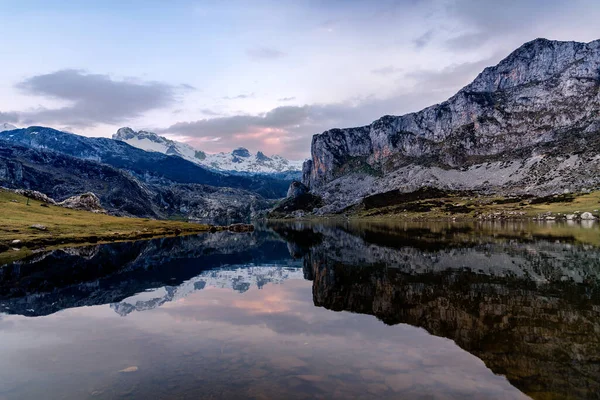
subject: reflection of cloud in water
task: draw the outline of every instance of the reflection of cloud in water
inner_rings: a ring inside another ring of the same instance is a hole
[[[13,389],[31,398],[43,395],[44,380],[29,381],[27,370],[48,371],[45,380],[54,382],[53,392],[58,396],[70,392],[70,398],[87,397],[91,391],[102,391],[109,398],[135,387],[135,398],[144,398],[180,395],[229,398],[252,397],[258,394],[271,398],[305,398],[319,395],[329,398],[349,398],[361,393],[367,398],[413,398],[441,393],[453,397],[496,398],[526,398],[502,377],[494,375],[480,360],[458,348],[452,341],[427,334],[424,330],[405,325],[387,326],[368,315],[337,313],[313,306],[311,281],[288,280],[279,285],[253,286],[243,293],[217,288],[192,292],[182,299],[143,313],[133,313],[127,318],[121,318],[104,306],[72,309],[41,318],[6,317],[19,323],[10,330],[23,334],[26,339],[9,347],[0,342],[0,382],[12,382]],[[38,348],[31,338],[33,334],[43,337],[60,337],[61,341],[50,347]],[[132,365],[139,370],[124,378],[116,372]],[[84,380],[86,385],[68,384]],[[21,373],[12,375],[11,368]]]

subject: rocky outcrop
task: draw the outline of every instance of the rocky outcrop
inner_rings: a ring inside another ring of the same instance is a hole
[[[93,193],[90,192],[70,197],[57,204],[63,207],[68,208],[88,211],[96,213],[106,213],[106,210],[102,206],[98,197]]]
[[[55,200],[51,198],[45,194],[38,191],[25,189],[15,189],[14,192],[25,197],[39,201],[43,203],[50,204],[56,204]]]
[[[287,193],[287,198],[296,198],[307,193],[308,193],[309,190],[307,186],[298,181],[293,181],[290,185],[290,186]]]
[[[286,199],[279,203],[268,215],[271,218],[284,218],[301,217],[317,208],[322,206],[322,201],[320,197],[312,194],[305,185],[298,181],[292,181],[288,190]]]
[[[474,81],[448,100],[418,112],[401,116],[385,116],[369,125],[357,128],[334,129],[312,137],[311,160],[304,164],[303,182],[329,205],[322,212],[335,212],[358,202],[365,196],[397,189],[408,192],[427,186],[448,189],[493,192],[526,193],[540,195],[600,186],[600,135],[600,40],[588,43],[561,42],[538,39],[524,45],[494,67],[486,68]]]

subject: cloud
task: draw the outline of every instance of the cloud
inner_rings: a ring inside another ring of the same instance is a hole
[[[278,59],[283,57],[287,54],[279,50],[267,47],[257,47],[259,48],[247,49],[246,54],[251,58],[257,60],[269,60]]]
[[[385,115],[401,115],[419,110],[448,98],[470,82],[487,66],[495,64],[502,57],[498,55],[481,61],[458,64],[437,71],[433,70],[414,71],[403,76],[414,85],[411,89],[398,90],[395,94],[385,98],[366,97],[344,102],[328,104],[311,104],[299,106],[280,106],[264,113],[253,115],[238,115],[179,122],[160,131],[164,133],[186,137],[189,143],[207,151],[225,151],[235,147],[243,146],[254,151],[261,150],[270,154],[277,153],[293,159],[301,159],[309,156],[311,136],[333,128],[341,128],[366,125]]]
[[[199,110],[202,114],[209,116],[221,116],[222,114],[222,113],[212,110],[208,108],[204,108]]]
[[[19,121],[19,117],[18,113],[14,112],[1,112],[0,110],[0,123],[16,123]]]
[[[405,77],[414,80],[421,90],[428,91],[444,91],[448,93],[451,91],[456,91],[473,81],[474,78],[487,67],[498,63],[501,59],[503,55],[497,54],[493,56],[480,61],[463,63],[459,64],[451,65],[441,70],[425,70],[415,71],[405,74]]]
[[[290,97],[286,97],[280,98],[277,100],[280,102],[285,102],[292,101],[296,99],[296,97],[292,97],[294,96]]]
[[[227,100],[244,99],[255,98],[255,94],[253,91],[252,93],[246,94],[241,94],[234,96],[226,96],[221,99]]]
[[[69,104],[58,108],[47,108],[43,107],[33,110],[19,113],[21,122],[27,124],[43,122],[48,123],[54,123],[81,128],[94,126],[101,123],[112,124],[119,124],[124,121],[137,117],[148,111],[167,107],[175,103],[177,96],[181,91],[192,90],[191,85],[183,85],[175,86],[158,82],[148,82],[136,80],[113,80],[109,75],[90,74],[80,70],[69,69],[31,77],[17,84],[16,87],[25,93],[60,100]]]
[[[479,32],[481,33],[469,33],[463,34],[453,38],[448,39],[444,42],[446,47],[452,50],[466,50],[475,49],[480,47],[486,43],[491,37],[488,33]]]
[[[388,66],[387,66],[371,70],[371,73],[379,75],[386,76],[392,75],[398,73],[402,71],[402,69],[391,65],[390,65]]]
[[[434,30],[430,30],[413,40],[413,43],[417,49],[421,49],[428,45],[432,39],[434,35]]]
[[[600,16],[600,11],[595,0],[572,0],[566,8],[563,0],[511,0],[492,2],[476,0],[455,0],[447,4],[448,18],[458,24],[458,28],[453,31],[445,32],[449,37],[445,42],[446,47],[453,51],[460,50],[470,50],[491,48],[497,50],[504,50],[513,49],[522,44],[538,37],[547,37],[551,39],[574,40],[593,40],[597,35],[596,21]]]

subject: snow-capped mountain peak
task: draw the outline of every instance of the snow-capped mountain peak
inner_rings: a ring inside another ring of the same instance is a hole
[[[123,141],[135,147],[148,151],[153,151],[177,156],[214,170],[264,174],[279,173],[300,173],[303,161],[292,161],[276,155],[269,157],[259,150],[255,155],[244,147],[240,147],[228,153],[209,154],[194,148],[187,144],[168,139],[152,132],[142,131],[137,132],[129,127],[120,128],[112,139]]]
[[[13,130],[18,129],[16,126],[9,123],[0,123],[0,132]]]

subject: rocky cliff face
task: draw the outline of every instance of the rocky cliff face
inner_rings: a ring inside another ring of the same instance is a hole
[[[328,202],[323,212],[335,212],[359,201],[367,195],[397,189],[412,191],[424,186],[452,189],[468,189],[484,191],[542,194],[600,186],[600,137],[600,40],[588,43],[561,42],[538,39],[522,46],[494,67],[486,68],[474,81],[448,100],[418,112],[401,116],[385,116],[369,125],[357,128],[334,129],[312,137],[312,158],[304,164],[303,182]]]

